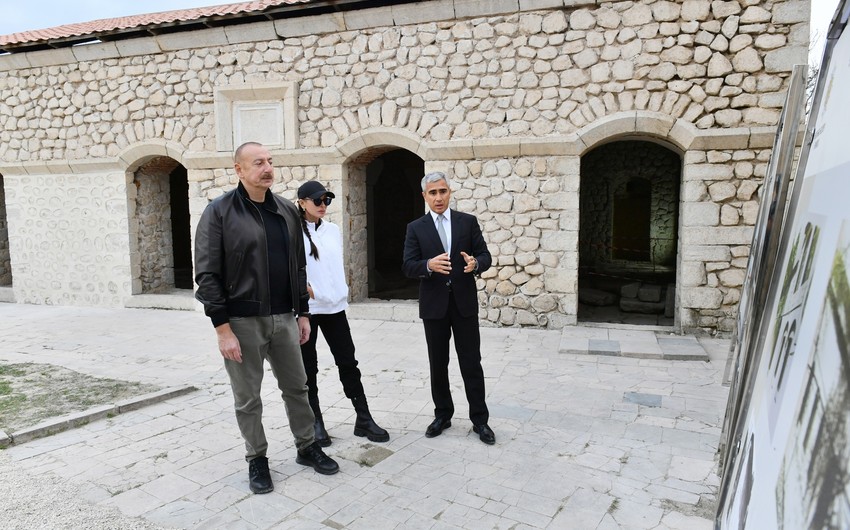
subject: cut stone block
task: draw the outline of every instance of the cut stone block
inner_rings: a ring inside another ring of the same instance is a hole
[[[621,297],[626,298],[637,298],[641,286],[640,282],[634,282],[622,286],[620,291]]]
[[[579,301],[584,304],[596,306],[607,306],[616,304],[618,298],[615,294],[591,288],[579,288]]]
[[[588,342],[588,353],[592,355],[600,355],[619,356],[620,354],[619,341],[591,339]]]
[[[625,312],[633,313],[654,314],[664,313],[666,302],[646,302],[634,299],[620,298],[620,309]]]
[[[644,285],[639,288],[638,294],[638,300],[646,302],[657,302],[661,301],[661,297],[662,291],[661,287],[657,285]]]

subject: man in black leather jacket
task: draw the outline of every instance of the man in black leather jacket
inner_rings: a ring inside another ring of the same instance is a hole
[[[305,256],[298,211],[293,204],[273,194],[270,189],[274,182],[274,169],[269,151],[259,143],[248,142],[238,148],[234,156],[236,173],[240,181],[237,188],[212,201],[203,213],[196,232],[195,245],[196,298],[202,303],[216,330],[219,348],[231,383],[237,421],[246,446],[246,459],[249,463],[249,488],[255,493],[266,493],[273,490],[266,454],[268,446],[262,423],[261,385],[264,371],[263,362],[268,360],[281,392],[297,450],[296,462],[312,467],[321,474],[335,474],[339,465],[326,455],[314,440],[314,416],[308,401],[306,377],[299,346],[310,337],[310,328]]]

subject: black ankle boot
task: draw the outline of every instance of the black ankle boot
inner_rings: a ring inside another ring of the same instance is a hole
[[[354,435],[361,437],[367,437],[370,441],[377,442],[386,442],[390,439],[388,432],[376,424],[371,416],[365,396],[360,396],[351,399],[356,413],[356,419],[354,429]]]
[[[326,447],[331,446],[332,442],[326,430],[321,416],[317,416],[315,420],[314,427],[314,441],[321,447]]]
[[[332,442],[325,428],[321,411],[318,400],[318,397],[308,396],[310,404],[315,416],[314,431],[314,441],[321,447],[326,447],[331,446]]]

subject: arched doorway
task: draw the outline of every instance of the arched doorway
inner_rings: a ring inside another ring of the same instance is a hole
[[[173,159],[161,156],[153,158],[140,166],[133,176],[133,184],[136,190],[134,205],[134,218],[137,229],[136,248],[139,258],[137,273],[138,283],[134,293],[143,294],[166,293],[175,289],[193,289],[190,221],[188,199],[187,169]]]
[[[654,142],[630,140],[605,144],[584,155],[581,161],[579,250],[579,321],[673,326],[674,322],[679,200],[682,161],[679,154]]]
[[[12,279],[11,260],[9,244],[9,239],[5,193],[5,183],[2,174],[0,174],[0,287],[7,287],[12,285]]]
[[[353,301],[362,301],[368,297],[387,300],[416,299],[418,295],[418,281],[404,277],[401,270],[406,224],[424,214],[424,204],[421,193],[421,180],[424,174],[424,161],[417,155],[405,149],[393,148],[373,148],[348,163],[349,192],[347,211],[349,217],[350,283]]]

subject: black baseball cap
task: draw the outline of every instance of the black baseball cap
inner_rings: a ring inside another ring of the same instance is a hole
[[[301,185],[298,189],[297,194],[299,199],[317,199],[325,195],[330,198],[335,198],[335,195],[331,192],[327,191],[325,187],[318,181],[312,180]]]

